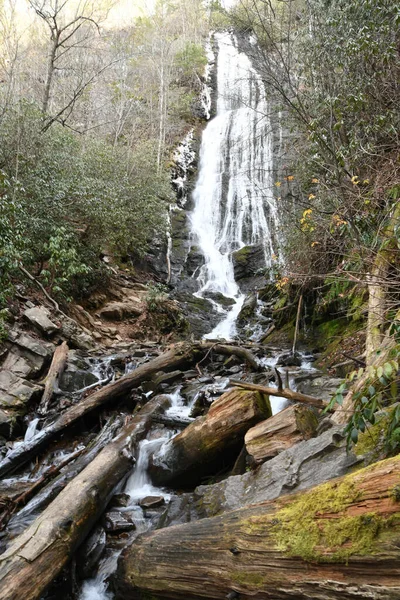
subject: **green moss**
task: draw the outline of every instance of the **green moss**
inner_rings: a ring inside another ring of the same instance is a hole
[[[260,392],[256,392],[255,398],[257,403],[257,405],[261,412],[265,417],[266,418],[270,418],[272,415],[272,411],[269,396],[265,394]]]
[[[382,449],[382,446],[389,423],[389,416],[386,414],[382,414],[377,419],[376,423],[373,425],[368,427],[364,433],[359,432],[358,443],[354,446],[353,451],[357,456],[373,453],[373,457],[377,457]]]
[[[360,516],[350,516],[341,514],[352,504],[361,499],[361,492],[355,487],[351,474],[340,483],[329,483],[319,486],[315,489],[296,498],[287,506],[275,513],[272,525],[271,535],[279,550],[283,552],[288,556],[298,556],[306,560],[324,562],[347,562],[352,555],[370,555],[377,551],[377,539],[381,531],[389,528],[391,520],[371,513]],[[329,514],[329,518],[319,518],[319,515]],[[252,526],[258,525],[253,521]]]
[[[252,588],[263,587],[268,583],[267,578],[260,573],[252,573],[248,571],[236,571],[238,572],[233,572],[231,576],[232,580],[236,582],[241,585],[247,586],[251,586]]]
[[[238,264],[245,265],[247,262],[252,249],[251,247],[247,246],[245,246],[239,250],[235,251],[232,256],[233,256],[234,262]]]

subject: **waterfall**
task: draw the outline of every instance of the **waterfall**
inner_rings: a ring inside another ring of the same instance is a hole
[[[193,193],[194,207],[191,220],[193,237],[204,255],[205,263],[198,276],[200,288],[199,295],[209,292],[220,293],[235,300],[235,304],[228,312],[219,307],[219,312],[225,312],[225,317],[207,337],[213,338],[220,337],[231,338],[235,333],[235,321],[244,299],[235,280],[231,253],[248,245],[263,245],[266,266],[270,265],[273,252],[273,231],[277,229],[278,219],[273,190],[273,137],[268,105],[262,80],[246,54],[239,50],[235,34],[225,33],[214,34],[218,50],[217,67],[217,89],[218,95],[216,116],[208,123],[203,133],[200,155],[199,176]]]

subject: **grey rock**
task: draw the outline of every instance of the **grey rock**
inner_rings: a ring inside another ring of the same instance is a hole
[[[0,408],[24,408],[31,399],[43,389],[41,387],[23,379],[11,372],[4,370],[0,370]]]
[[[257,306],[257,295],[253,293],[247,296],[244,301],[241,309],[238,316],[238,321],[242,323],[246,321],[254,315],[255,310]]]
[[[93,338],[87,330],[79,326],[77,322],[72,319],[68,317],[62,317],[62,333],[63,335],[72,347],[84,350],[92,350],[95,345]]]
[[[256,471],[228,478],[218,484],[198,486],[194,492],[197,503],[197,508],[201,517],[210,517],[228,510],[233,510],[249,504],[254,504],[268,500],[272,500],[282,495],[300,491],[345,474],[362,460],[351,454],[347,454],[346,447],[341,428],[335,427],[310,440],[301,442],[265,463]]]
[[[28,320],[30,324],[37,328],[45,334],[50,336],[56,332],[60,330],[60,327],[50,320],[49,315],[49,311],[45,307],[41,306],[40,307],[28,308],[24,313],[24,317]]]
[[[161,506],[165,503],[164,497],[162,496],[146,496],[146,497],[140,500],[139,505],[143,508],[148,509],[155,508]]]
[[[55,348],[53,344],[36,339],[30,336],[13,331],[10,331],[8,338],[7,346],[10,350],[2,364],[2,368],[11,372],[20,377],[27,378],[33,377],[39,374],[42,370],[45,364],[50,361],[51,356]]]
[[[265,268],[265,259],[263,246],[261,245],[252,245],[246,246],[232,253],[232,257],[234,270],[234,275],[236,280],[252,277],[256,275]]]
[[[115,507],[124,507],[128,506],[130,502],[130,498],[129,494],[123,493],[118,493],[120,494],[115,494],[112,498],[110,502],[110,506]]]
[[[105,528],[108,533],[118,533],[126,531],[131,531],[136,529],[136,525],[128,514],[117,511],[109,511],[105,516]]]

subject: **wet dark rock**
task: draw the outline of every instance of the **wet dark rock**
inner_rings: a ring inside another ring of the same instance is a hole
[[[258,275],[265,269],[265,259],[263,246],[261,245],[252,245],[246,246],[232,253],[232,257],[234,270],[234,276],[237,281]]]
[[[115,494],[112,498],[110,502],[110,506],[113,507],[124,507],[128,506],[130,502],[130,498],[129,494],[123,493],[118,493],[120,494]]]
[[[187,275],[190,277],[196,273],[203,266],[204,262],[204,256],[201,251],[197,246],[191,246],[191,247],[186,259],[185,268]]]
[[[95,343],[93,339],[88,330],[82,327],[74,320],[68,317],[62,317],[61,322],[62,334],[66,339],[70,348],[75,348],[83,350],[93,350],[95,346]]]
[[[216,302],[220,305],[224,307],[229,307],[235,304],[236,301],[232,298],[227,297],[222,294],[223,293],[217,292],[208,291],[204,292],[204,297],[208,299],[210,299]]]
[[[222,315],[217,313],[210,301],[204,298],[200,298],[187,291],[179,291],[175,293],[174,297],[180,305],[183,313],[189,323],[191,332],[196,338],[200,338],[205,334],[210,332],[213,328],[221,319]]]
[[[111,511],[105,514],[105,529],[107,533],[117,533],[134,530],[137,527],[128,513],[124,513],[117,511]]]
[[[235,365],[231,367],[226,371],[230,374],[231,374],[235,375],[238,374],[242,372],[242,367],[238,365]]]
[[[33,326],[46,335],[51,336],[56,332],[60,330],[60,326],[51,321],[49,317],[49,311],[45,307],[41,306],[39,307],[29,308],[24,312],[24,316],[27,321]]]
[[[152,380],[156,386],[156,390],[162,383],[170,383],[182,378],[183,374],[183,372],[179,370],[178,370],[167,373],[161,371],[155,374]]]
[[[76,392],[85,388],[91,385],[98,383],[99,379],[94,374],[87,370],[82,370],[77,368],[73,365],[68,365],[67,369],[63,373],[60,379],[59,386],[61,391],[71,393]]]
[[[277,366],[301,366],[302,362],[302,358],[300,354],[296,352],[294,353],[295,354],[291,353],[282,354],[279,358],[277,362]]]
[[[165,500],[163,496],[148,496],[140,500],[139,504],[142,508],[146,509],[150,509],[155,508],[162,506],[165,502]]]
[[[85,579],[91,576],[93,570],[104,551],[106,546],[106,533],[103,527],[98,526],[79,549],[76,563],[78,568],[78,572],[81,578]]]
[[[241,323],[245,322],[251,318],[254,314],[257,306],[257,295],[253,293],[247,296],[244,301],[241,309],[238,316],[238,322]]]

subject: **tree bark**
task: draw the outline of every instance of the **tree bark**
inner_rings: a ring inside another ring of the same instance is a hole
[[[393,256],[393,251],[398,247],[394,233],[400,219],[400,201],[398,201],[395,207],[388,223],[383,233],[383,240],[377,253],[370,273],[367,277],[367,281],[369,294],[366,347],[366,360],[367,364],[371,364],[374,360],[377,350],[379,350],[383,337],[387,309],[386,300],[386,295],[388,283],[388,274]]]
[[[12,472],[35,456],[53,439],[62,431],[82,417],[92,411],[99,408],[108,402],[131,390],[142,382],[161,370],[177,368],[185,364],[193,362],[197,357],[201,356],[201,352],[197,346],[183,343],[175,346],[168,351],[152,360],[140,366],[131,373],[105,386],[84,399],[79,403],[69,408],[53,423],[41,431],[39,436],[11,451],[0,463],[0,477]]]
[[[210,350],[216,352],[217,354],[221,354],[229,356],[234,355],[246,362],[251,366],[253,370],[258,371],[263,368],[253,354],[247,349],[241,346],[237,346],[231,345],[221,344],[210,341],[204,341],[199,343],[199,347],[204,350]]]
[[[185,487],[199,483],[203,475],[212,474],[233,462],[243,444],[243,436],[249,428],[259,421],[271,416],[271,410],[268,398],[257,392],[234,389],[224,394],[214,402],[206,416],[198,418],[181,433],[170,440],[164,448],[162,455],[154,456],[150,471],[155,482],[160,485],[172,484]]]
[[[57,347],[54,353],[51,365],[46,378],[45,387],[38,411],[40,414],[45,415],[48,411],[48,407],[54,392],[55,387],[65,368],[68,356],[68,347],[67,342],[64,341],[61,345]]]
[[[21,530],[27,516],[34,512],[38,512],[42,510],[65,488],[67,484],[79,474],[99,453],[105,446],[111,442],[122,425],[122,416],[115,418],[111,418],[99,434],[78,458],[51,481],[30,501],[16,514],[11,518],[12,527],[14,531],[21,523]]]
[[[59,573],[74,551],[84,539],[107,505],[117,484],[123,479],[132,467],[132,452],[137,442],[144,437],[151,423],[151,415],[165,408],[169,401],[166,396],[160,396],[147,404],[121,432],[115,440],[104,448],[100,453],[57,497],[23,534],[18,537],[0,558],[0,600],[38,600],[48,586]]]
[[[162,529],[141,537],[123,553],[117,580],[119,587],[117,598],[127,600],[142,598],[145,594],[157,598],[221,600],[227,598],[259,600],[338,600],[352,600],[364,598],[379,600],[397,600],[400,596],[400,508],[398,490],[400,479],[400,455],[349,475],[318,486],[310,490],[194,522]]]
[[[326,407],[326,403],[325,402],[314,397],[290,390],[291,389],[285,388],[280,390],[275,388],[253,384],[243,381],[231,379],[230,384],[237,387],[261,392],[265,394],[288,399],[294,402],[298,402],[310,405],[322,409]]]
[[[318,425],[318,420],[315,413],[312,408],[304,405],[294,405],[285,409],[268,419],[259,423],[252,428],[248,430],[245,436],[245,443],[248,454],[250,454],[256,463],[260,463],[275,456],[281,452],[304,440],[309,439],[314,436]]]

